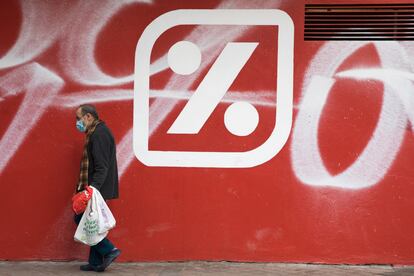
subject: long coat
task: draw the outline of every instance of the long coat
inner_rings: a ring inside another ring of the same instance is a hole
[[[88,171],[88,184],[99,190],[104,200],[118,198],[119,194],[118,189],[118,175],[116,155],[116,147],[113,135],[104,122],[100,122],[96,127],[95,131],[91,134],[87,148],[89,162]]]

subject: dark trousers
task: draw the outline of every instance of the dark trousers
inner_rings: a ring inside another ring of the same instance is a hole
[[[97,244],[93,246],[90,247],[89,260],[88,259],[89,264],[96,266],[101,265],[103,262],[103,257],[113,250],[115,248],[113,244],[106,238],[105,238]],[[82,217],[83,213],[78,215],[75,214],[74,219],[75,223],[78,225]]]

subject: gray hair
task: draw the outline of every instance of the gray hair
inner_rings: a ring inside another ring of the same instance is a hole
[[[95,106],[94,106],[90,104],[84,104],[80,106],[82,115],[91,114],[97,121],[99,118],[99,116]]]

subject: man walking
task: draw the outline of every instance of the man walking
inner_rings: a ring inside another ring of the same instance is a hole
[[[105,200],[118,198],[118,177],[116,155],[116,147],[113,135],[104,122],[100,120],[96,108],[92,105],[86,104],[80,106],[76,111],[76,126],[78,130],[86,133],[86,139],[81,164],[79,182],[76,191],[82,191],[86,185],[94,186],[101,194]],[[95,245],[90,247],[90,251],[88,263],[80,266],[80,270],[85,271],[92,271],[103,272],[121,253],[106,237],[102,241]],[[75,215],[75,221],[78,225],[83,214]]]

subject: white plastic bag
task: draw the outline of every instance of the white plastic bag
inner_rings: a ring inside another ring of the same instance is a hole
[[[109,230],[115,227],[116,222],[114,217],[100,193],[97,189],[91,186],[93,190],[92,197],[89,201],[86,208],[84,213],[76,230],[74,237],[75,241],[78,241],[85,244],[92,246],[97,244],[107,236]]]

